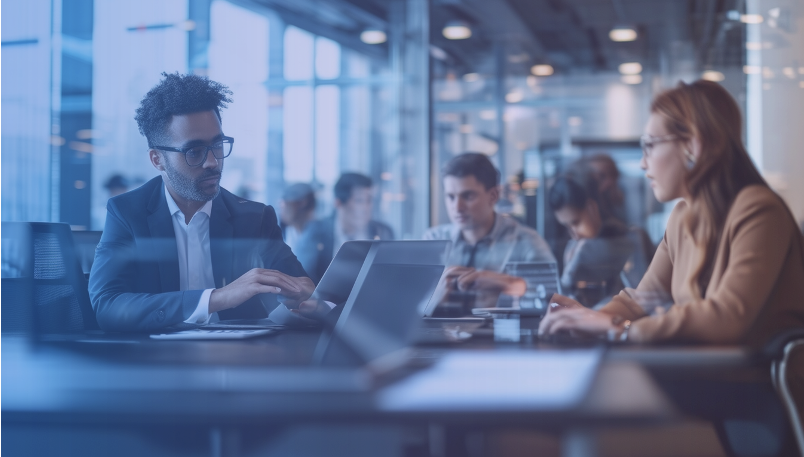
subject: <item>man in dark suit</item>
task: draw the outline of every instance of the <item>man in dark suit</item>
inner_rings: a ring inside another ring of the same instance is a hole
[[[332,216],[312,222],[297,243],[296,252],[305,269],[317,284],[320,280],[343,242],[354,240],[394,240],[393,230],[387,224],[371,219],[374,195],[373,182],[368,176],[356,173],[343,173],[334,186],[335,200],[335,211]]]
[[[161,174],[139,188],[108,200],[107,218],[90,277],[89,292],[99,325],[106,330],[148,332],[184,323],[202,324],[214,319],[265,318],[276,297],[288,307],[311,311],[315,303],[302,303],[311,295],[314,285],[290,249],[284,244],[273,207],[239,198],[219,186],[225,158],[232,152],[234,138],[224,136],[221,125],[220,109],[230,102],[230,91],[223,85],[195,75],[163,74],[164,79],[144,97],[136,116],[140,131],[148,140],[150,161]]]

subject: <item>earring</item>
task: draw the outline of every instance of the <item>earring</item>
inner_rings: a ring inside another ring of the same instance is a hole
[[[696,159],[694,155],[690,152],[690,150],[685,148],[684,150],[684,154],[687,160],[686,165],[688,169],[692,169],[696,163]]]

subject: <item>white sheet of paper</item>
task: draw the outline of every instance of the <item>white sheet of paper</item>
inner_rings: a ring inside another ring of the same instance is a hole
[[[587,393],[598,367],[602,354],[601,350],[589,350],[471,351],[461,351],[448,354],[431,368],[411,376],[383,390],[380,394],[380,404],[386,409],[404,411],[444,411],[465,410],[469,411],[554,410],[570,408],[579,403]]]

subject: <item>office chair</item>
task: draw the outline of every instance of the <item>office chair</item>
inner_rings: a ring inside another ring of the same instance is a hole
[[[3,317],[3,331],[30,332],[37,338],[43,335],[79,333],[99,328],[88,295],[87,282],[77,258],[69,225],[57,223],[3,223],[3,295],[2,299]],[[8,316],[12,318],[7,326],[5,321]]]
[[[791,329],[776,336],[764,349],[764,354],[771,362],[771,376],[774,387],[779,395],[786,410],[800,454],[804,456],[804,428],[794,399],[791,394],[787,379],[787,370],[790,356],[796,348],[801,347],[804,351],[804,329]]]

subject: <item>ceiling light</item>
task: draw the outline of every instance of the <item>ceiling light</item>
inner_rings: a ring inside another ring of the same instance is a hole
[[[379,44],[383,43],[387,41],[387,36],[385,32],[381,30],[375,29],[369,29],[362,32],[360,36],[361,41],[365,43],[370,45]]]
[[[642,76],[638,74],[627,74],[629,75],[625,75],[621,76],[621,81],[626,84],[634,85],[639,84],[642,82]]]
[[[637,62],[630,62],[624,63],[619,65],[619,72],[624,75],[639,75],[642,71],[642,65]]]
[[[524,98],[524,94],[519,90],[515,89],[508,93],[505,97],[506,102],[511,103],[517,103],[521,102]]]
[[[458,40],[470,38],[472,35],[472,31],[468,23],[461,21],[450,21],[445,26],[442,31],[444,37],[451,40]]]
[[[477,81],[481,78],[480,77],[478,73],[468,73],[463,76],[463,80],[466,82],[473,82]]]
[[[710,81],[719,82],[724,80],[725,78],[724,74],[722,72],[711,70],[709,70],[702,73],[702,79]]]
[[[764,19],[762,15],[758,14],[745,14],[740,16],[740,21],[746,24],[758,24],[762,23]]]
[[[609,37],[612,41],[619,42],[626,42],[633,41],[637,39],[637,33],[635,28],[628,26],[618,26],[609,31]]]
[[[795,72],[793,68],[791,67],[785,67],[782,72],[783,72],[784,75],[791,79],[795,79]]]
[[[761,73],[762,69],[760,66],[749,65],[745,65],[743,68],[743,72],[746,74],[757,74]]]
[[[547,64],[539,64],[531,67],[531,73],[536,76],[549,76],[554,73],[554,69],[551,65]]]

